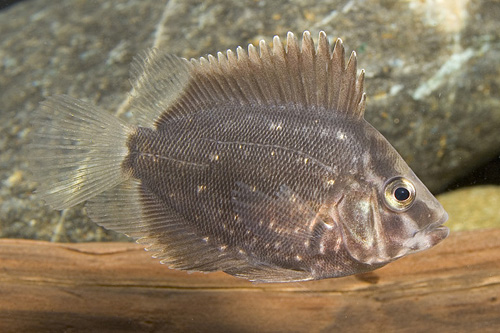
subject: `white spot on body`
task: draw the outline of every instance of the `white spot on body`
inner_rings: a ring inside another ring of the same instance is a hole
[[[219,159],[219,155],[214,153],[215,154],[212,154],[210,155],[210,159],[212,162],[220,160]]]
[[[341,140],[345,140],[346,138],[346,134],[343,132],[339,130],[338,132],[337,130],[336,137],[337,139]]]
[[[295,259],[298,261],[302,261],[302,257],[300,255],[296,255]]]
[[[206,185],[198,185],[197,188],[197,192],[198,194],[206,190]]]
[[[320,133],[320,137],[324,137],[330,135],[330,130],[329,132],[326,128],[322,128],[324,129],[321,129]]]
[[[281,123],[277,123],[271,122],[269,128],[270,130],[274,131],[278,131],[282,130],[282,125]]]
[[[336,253],[337,252],[341,249],[340,248],[342,243],[342,237],[338,237],[336,241],[334,249]]]
[[[362,200],[357,202],[356,207],[362,214],[366,216],[367,215],[370,213],[371,209],[371,205],[369,201],[366,201]]]
[[[369,152],[367,151],[363,153],[362,160],[363,166],[364,168],[368,168],[370,166],[371,162],[371,157]]]

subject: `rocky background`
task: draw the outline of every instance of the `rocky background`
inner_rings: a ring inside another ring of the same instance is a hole
[[[275,34],[283,36],[290,30],[298,34],[309,29],[314,37],[323,29],[331,39],[342,38],[348,52],[355,50],[358,55],[358,66],[366,70],[367,118],[393,144],[432,191],[436,192],[476,183],[500,183],[500,2],[493,0],[407,0],[319,0],[269,1],[191,0],[151,1],[140,0],[89,1],[81,0],[29,0],[10,6],[0,13],[0,236],[61,241],[126,240],[126,238],[106,231],[88,222],[83,205],[60,212],[51,210],[31,194],[37,186],[30,178],[26,146],[30,134],[29,115],[45,97],[56,94],[67,94],[90,101],[110,111],[126,115],[128,108],[126,96],[129,91],[128,68],[133,56],[142,50],[153,46],[184,57],[196,57],[265,39],[270,41]],[[454,217],[488,211],[486,226],[500,226],[500,186],[487,186],[468,191],[462,190],[444,194],[443,202],[450,213],[450,224],[453,228]],[[474,226],[484,226],[485,214],[469,219],[478,221]],[[487,167],[472,171],[491,160]]]

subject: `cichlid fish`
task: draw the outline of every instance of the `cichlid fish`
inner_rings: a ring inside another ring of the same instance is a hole
[[[448,236],[448,228],[443,226],[448,214],[385,138],[364,119],[365,97],[363,90],[364,72],[357,76],[355,52],[345,64],[345,51],[340,39],[332,49],[324,32],[320,32],[317,47],[306,30],[300,44],[292,33],[288,33],[286,47],[276,35],[270,48],[263,40],[257,48],[250,44],[247,51],[241,49],[189,61],[154,49],[136,56],[131,67],[133,91],[129,102],[137,120],[133,126],[88,103],[65,96],[52,97],[42,103],[33,120],[34,141],[32,145],[35,176],[41,185],[38,190],[45,202],[57,209],[64,209],[87,200],[87,213],[98,225],[132,236],[171,268],[202,272],[221,271],[254,281],[269,282],[302,281],[344,276],[372,270],[406,255],[430,248]]]

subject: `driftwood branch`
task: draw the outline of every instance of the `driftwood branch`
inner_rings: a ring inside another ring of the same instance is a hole
[[[141,332],[182,331],[287,332],[402,331],[468,331],[495,332],[500,330],[500,229],[454,233],[441,244],[431,250],[404,258],[374,272],[354,277],[290,284],[255,284],[220,273],[206,274],[175,271],[161,265],[138,245],[127,243],[105,243],[65,244],[23,240],[0,240],[0,332],[88,331]]]

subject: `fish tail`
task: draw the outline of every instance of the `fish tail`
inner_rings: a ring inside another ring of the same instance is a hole
[[[116,117],[88,103],[63,95],[49,98],[43,102],[32,118],[32,129],[34,133],[30,147],[30,163],[35,179],[40,185],[36,191],[46,203],[57,209],[65,209],[91,198],[121,183],[129,177],[121,165],[128,153],[126,144],[130,128]]]

